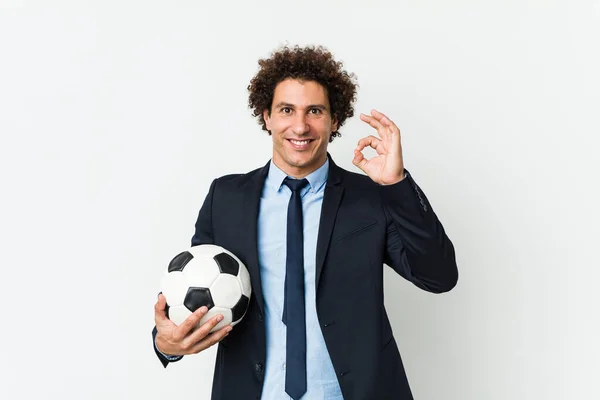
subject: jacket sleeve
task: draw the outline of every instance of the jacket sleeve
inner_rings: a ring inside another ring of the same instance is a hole
[[[191,240],[191,245],[196,246],[202,244],[214,244],[212,217],[212,203],[217,180],[213,180],[210,186],[209,191],[200,210],[195,226],[195,232]]]
[[[212,201],[216,184],[216,180],[213,180],[210,187],[207,195],[199,212],[195,226],[195,232],[191,240],[191,246],[194,246],[202,244],[212,244],[214,241],[213,237],[212,218]],[[155,325],[152,331],[152,337],[154,350],[157,356],[165,368],[166,368],[169,363],[181,360],[184,356],[168,356],[162,353],[156,346],[156,338],[157,330]]]
[[[424,290],[435,293],[441,293],[449,291],[458,283],[458,270],[455,258],[454,246],[446,234],[442,225],[438,219],[425,195],[416,183],[408,171],[405,171],[405,178],[396,184],[380,187],[382,203],[387,223],[386,251],[384,262],[406,279],[412,282],[418,287]]]

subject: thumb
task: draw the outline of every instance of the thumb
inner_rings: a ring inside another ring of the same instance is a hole
[[[155,322],[157,325],[161,323],[163,324],[169,321],[169,320],[166,315],[165,308],[166,310],[166,300],[165,296],[161,293],[160,293],[157,301],[154,308],[155,310]]]
[[[368,161],[360,151],[355,149],[354,152],[354,157],[352,161],[355,166],[356,166],[364,172],[366,173],[365,167],[368,162]]]

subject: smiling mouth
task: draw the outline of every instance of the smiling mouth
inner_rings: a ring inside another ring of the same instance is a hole
[[[294,148],[299,150],[306,149],[313,140],[314,142],[314,139],[295,140],[296,139],[287,139],[292,145]]]
[[[288,140],[294,144],[299,145],[303,145],[308,143],[312,141],[314,139],[306,139],[302,140],[288,139]]]

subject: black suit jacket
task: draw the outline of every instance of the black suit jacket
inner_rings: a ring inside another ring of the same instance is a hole
[[[433,293],[450,291],[457,284],[458,274],[453,246],[425,195],[406,170],[407,177],[396,185],[380,186],[364,175],[349,172],[337,166],[330,157],[329,175],[324,194],[317,244],[316,263],[316,303],[319,323],[345,400],[413,399],[407,378],[384,305],[383,267],[384,263],[420,288]],[[247,315],[218,346],[211,399],[236,400],[259,399],[262,391],[266,355],[265,328],[263,321],[263,300],[257,248],[257,223],[260,197],[269,164],[246,174],[229,175],[214,180],[199,213],[192,245],[211,243],[222,246],[237,255],[249,269],[253,291]],[[169,361],[157,352],[165,368]]]

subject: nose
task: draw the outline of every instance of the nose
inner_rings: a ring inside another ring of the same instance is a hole
[[[301,135],[309,132],[310,128],[307,122],[306,114],[302,113],[298,113],[294,121],[293,120],[292,131],[297,135]]]

